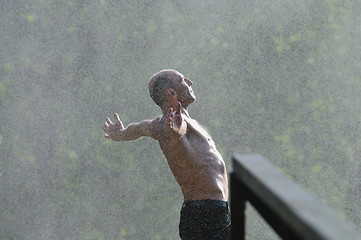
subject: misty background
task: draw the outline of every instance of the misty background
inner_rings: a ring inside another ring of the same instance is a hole
[[[0,0],[0,239],[98,239],[124,240],[133,239],[178,239],[178,227],[182,196],[156,141],[144,138],[134,142],[113,142],[104,138],[101,128],[106,117],[118,112],[124,124],[153,118],[162,113],[148,95],[148,79],[155,73],[166,68],[176,69],[194,82],[193,88],[198,100],[190,106],[190,114],[209,130],[230,171],[233,153],[258,152],[337,213],[339,217],[361,229],[361,22],[361,0],[276,0],[272,1],[250,0],[202,1],[99,0],[95,1],[77,0],[16,0],[12,1]],[[275,239],[259,220],[251,220],[247,229],[249,239]]]

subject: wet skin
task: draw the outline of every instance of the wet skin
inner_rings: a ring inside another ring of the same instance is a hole
[[[195,120],[190,117],[186,108],[196,99],[191,88],[192,82],[176,71],[168,73],[174,75],[175,88],[167,90],[167,101],[162,107],[163,115],[151,120],[147,120],[137,123],[133,123],[125,128],[119,118],[118,114],[114,114],[115,124],[108,117],[103,127],[105,133],[105,137],[117,141],[128,141],[135,140],[144,136],[150,137],[158,141],[161,148],[167,160],[169,166],[176,180],[180,186],[184,197],[184,201],[208,199],[221,200],[228,201],[228,187],[226,167],[221,155],[217,150],[214,142],[209,133]]]

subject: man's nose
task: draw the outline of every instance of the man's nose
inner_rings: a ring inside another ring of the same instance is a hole
[[[190,86],[194,85],[192,84],[194,83],[190,80],[186,78],[185,79],[186,83]]]

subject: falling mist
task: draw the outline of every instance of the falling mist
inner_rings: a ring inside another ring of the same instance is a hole
[[[284,172],[337,212],[339,216],[361,228],[361,167],[359,159],[361,155],[361,111],[359,107],[361,100],[361,24],[360,1],[328,1],[294,0],[258,1],[176,1],[162,3],[158,1],[117,1],[111,0],[87,1],[1,1],[0,111],[0,239],[177,239],[179,214],[182,197],[179,189],[156,142],[145,138],[134,142],[117,143],[104,139],[101,127],[106,117],[118,112],[125,124],[157,116],[161,112],[148,96],[147,81],[157,71],[167,68],[177,69],[193,81],[197,100],[190,108],[191,115],[202,123],[211,133],[230,170],[230,157],[237,152],[259,152]],[[248,226],[250,239],[276,239],[256,218]]]

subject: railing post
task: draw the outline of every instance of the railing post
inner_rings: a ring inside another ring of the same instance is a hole
[[[252,154],[242,155],[238,154],[233,157],[233,171],[230,177],[230,198],[232,229],[231,232],[233,240],[245,239],[245,224],[246,220],[245,213],[245,207],[246,201],[252,205],[264,219],[275,231],[282,239],[317,240],[337,240],[344,239],[361,240],[361,233],[356,230],[355,226],[346,223],[338,218],[330,209],[319,202],[310,194],[292,181],[260,155],[256,154]]]
[[[231,231],[231,239],[234,240],[245,240],[245,223],[246,219],[245,216],[246,200],[245,193],[246,192],[242,191],[243,187],[241,183],[237,178],[233,172],[230,175],[230,180],[231,195],[230,193],[231,200],[230,198],[231,220],[232,224]]]

